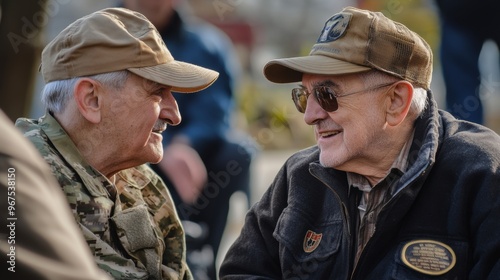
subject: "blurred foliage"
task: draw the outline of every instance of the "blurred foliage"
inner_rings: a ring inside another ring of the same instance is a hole
[[[359,0],[359,7],[365,9],[382,12],[387,17],[393,20],[401,23],[424,38],[430,45],[434,53],[437,53],[439,42],[439,18],[437,13],[434,8],[433,0]]]
[[[280,85],[276,86],[270,85],[263,86],[256,83],[249,79],[247,82],[243,83],[240,89],[237,101],[241,113],[246,122],[245,129],[264,150],[269,149],[299,149],[315,144],[314,137],[312,128],[303,122],[303,115],[296,110],[286,86]]]

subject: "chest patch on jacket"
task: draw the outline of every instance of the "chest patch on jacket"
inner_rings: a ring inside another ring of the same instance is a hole
[[[421,273],[429,275],[443,275],[452,269],[456,263],[456,255],[452,248],[445,244],[444,243],[432,240],[414,240],[405,244],[402,250],[401,255],[402,260],[406,266]]]
[[[314,251],[319,245],[322,238],[322,233],[316,233],[311,230],[308,230],[306,233],[303,244],[303,249],[306,253],[310,253]]]

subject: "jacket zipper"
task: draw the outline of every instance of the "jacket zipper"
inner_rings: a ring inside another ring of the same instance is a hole
[[[351,256],[353,252],[352,244],[353,244],[352,234],[350,222],[350,217],[348,209],[346,205],[341,199],[339,195],[326,183],[317,176],[313,174],[316,178],[326,186],[335,196],[340,203],[342,207],[343,216],[344,220],[344,225],[347,229],[348,239],[348,246],[349,250],[348,254],[348,258],[347,260],[350,266],[350,262]],[[352,279],[353,272],[351,275],[346,274],[348,275],[349,279]],[[354,272],[354,270],[351,271]]]

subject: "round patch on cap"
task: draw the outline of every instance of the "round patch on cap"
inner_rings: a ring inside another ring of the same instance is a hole
[[[336,40],[342,36],[346,30],[352,16],[352,14],[348,13],[338,13],[329,19],[325,24],[320,36],[317,41],[317,43],[321,43],[330,42]]]
[[[429,275],[443,275],[452,269],[456,263],[456,256],[452,248],[445,244],[444,243],[432,240],[415,240],[409,242],[403,247],[401,255],[402,260],[406,266],[419,272]]]

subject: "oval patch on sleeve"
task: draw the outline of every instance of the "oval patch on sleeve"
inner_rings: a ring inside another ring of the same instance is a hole
[[[406,243],[402,250],[401,257],[405,265],[419,272],[429,275],[443,275],[452,269],[456,263],[456,256],[452,248],[445,244],[444,243],[432,240],[416,240]]]

